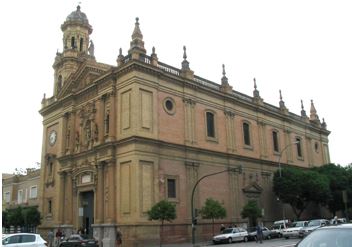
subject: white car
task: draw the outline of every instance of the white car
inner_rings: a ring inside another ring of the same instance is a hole
[[[38,234],[30,233],[15,233],[13,234],[7,234],[5,235],[7,236],[2,239],[2,244],[3,246],[12,247],[45,247],[47,246],[47,242]]]
[[[308,222],[309,221],[294,221],[291,226],[283,230],[282,233],[283,237],[285,237],[287,239],[291,237],[299,237],[299,232],[301,228],[307,226]]]
[[[236,228],[228,228],[224,230],[223,230],[222,234],[217,235],[213,237],[213,242],[214,244],[221,243],[225,242],[230,243],[238,241],[242,241],[247,242],[248,240],[248,233],[245,229],[238,227],[234,227]]]

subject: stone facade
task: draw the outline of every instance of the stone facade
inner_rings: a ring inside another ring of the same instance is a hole
[[[16,174],[2,174],[2,206],[3,210],[20,206],[25,207],[32,206],[39,207],[39,195],[40,181],[40,169],[36,169],[27,169],[26,173]]]
[[[121,48],[116,66],[99,63],[95,60],[93,43],[89,39],[92,29],[85,14],[79,8],[72,12],[61,27],[63,32],[63,51],[56,54],[54,65],[54,96],[42,99],[43,135],[40,203],[40,209],[43,215],[42,231],[60,227],[68,234],[82,227],[105,246],[114,246],[116,228],[121,229],[124,246],[144,246],[149,243],[159,243],[159,223],[148,221],[147,211],[158,201],[166,199],[176,204],[177,219],[167,224],[168,242],[190,241],[191,229],[191,191],[198,179],[205,175],[231,168],[237,169],[206,178],[197,188],[194,199],[195,207],[200,208],[206,199],[211,197],[221,202],[229,215],[222,221],[239,225],[247,222],[239,216],[241,209],[249,199],[257,200],[264,213],[263,221],[270,222],[281,217],[277,209],[281,205],[272,193],[272,179],[280,161],[282,166],[295,165],[303,168],[322,165],[329,162],[328,138],[329,132],[324,121],[320,122],[312,102],[311,116],[307,117],[303,108],[301,116],[289,112],[281,98],[279,108],[268,104],[260,98],[256,83],[253,97],[234,91],[228,83],[224,66],[220,85],[195,75],[189,66],[185,46],[181,70],[160,62],[153,47],[152,54],[147,56],[138,19],[135,24],[128,54],[123,56]],[[210,231],[208,220],[198,220],[197,238],[205,238]]]

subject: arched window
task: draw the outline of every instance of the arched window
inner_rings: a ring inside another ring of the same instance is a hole
[[[81,53],[83,50],[83,38],[80,38],[80,49],[79,47]]]
[[[297,156],[300,158],[304,157],[302,155],[302,153],[301,138],[297,137],[296,138],[296,142]]]
[[[244,144],[249,146],[251,145],[250,134],[250,125],[246,122],[244,122],[243,125],[243,132]]]
[[[274,130],[272,133],[273,143],[273,148],[274,152],[279,152],[279,147],[278,136],[278,132]]]
[[[71,37],[71,48],[74,49],[75,49],[75,38],[73,37]]]
[[[206,116],[207,132],[207,136],[210,137],[215,138],[215,123],[214,114],[210,112],[206,112]]]

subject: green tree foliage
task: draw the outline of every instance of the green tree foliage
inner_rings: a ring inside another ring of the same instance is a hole
[[[320,204],[325,205],[330,195],[329,184],[328,178],[324,175],[320,174],[316,171],[304,170],[297,168],[282,168],[281,178],[278,170],[274,175],[273,188],[274,192],[276,195],[282,202],[290,204],[298,220],[300,216],[310,203],[313,202]]]
[[[8,223],[9,225],[19,227],[17,226],[22,226],[24,225],[24,221],[22,213],[22,207],[20,206],[12,209],[8,209],[8,215],[7,213],[8,219]]]
[[[6,228],[12,226],[24,228],[25,231],[27,231],[31,228],[36,227],[41,224],[41,217],[40,213],[36,207],[26,207],[24,208],[20,206],[15,208],[5,210],[2,215],[3,219],[2,218],[3,226]]]
[[[244,218],[248,218],[250,226],[256,226],[256,222],[258,218],[262,217],[261,210],[258,206],[257,202],[254,200],[250,200],[243,208],[241,212],[241,217]]]
[[[147,213],[149,217],[149,220],[159,220],[161,223],[160,246],[162,246],[164,222],[167,221],[171,222],[172,220],[176,219],[176,209],[174,204],[165,200],[162,200],[154,205]]]
[[[212,226],[213,236],[214,234],[214,223],[215,219],[221,219],[226,217],[226,209],[222,206],[220,202],[211,198],[207,198],[205,202],[205,205],[201,208],[200,213],[203,219],[211,219],[212,221]]]
[[[37,227],[41,222],[41,218],[40,213],[36,207],[28,207],[22,209],[22,213],[25,227],[26,226],[33,227]]]
[[[318,172],[324,175],[328,178],[329,182],[330,191],[331,195],[327,203],[330,212],[334,215],[336,215],[336,211],[345,210],[345,206],[342,195],[342,191],[346,190],[348,197],[348,201],[352,201],[352,167],[348,166],[347,167],[343,167],[339,165],[332,164],[328,164],[320,167],[313,168],[313,170]]]

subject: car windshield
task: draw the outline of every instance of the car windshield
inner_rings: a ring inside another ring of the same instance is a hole
[[[320,226],[320,222],[322,221],[319,220],[313,220],[308,223],[308,227],[313,226]]]
[[[317,246],[322,247],[349,247],[351,246],[352,238],[351,229],[330,229],[326,228],[328,229],[317,230],[311,233],[298,244],[298,247],[313,247]]]
[[[223,234],[225,234],[232,233],[233,229],[231,228],[227,228],[229,229],[225,229],[223,232]]]
[[[280,225],[274,225],[273,224],[272,229],[280,229]]]

